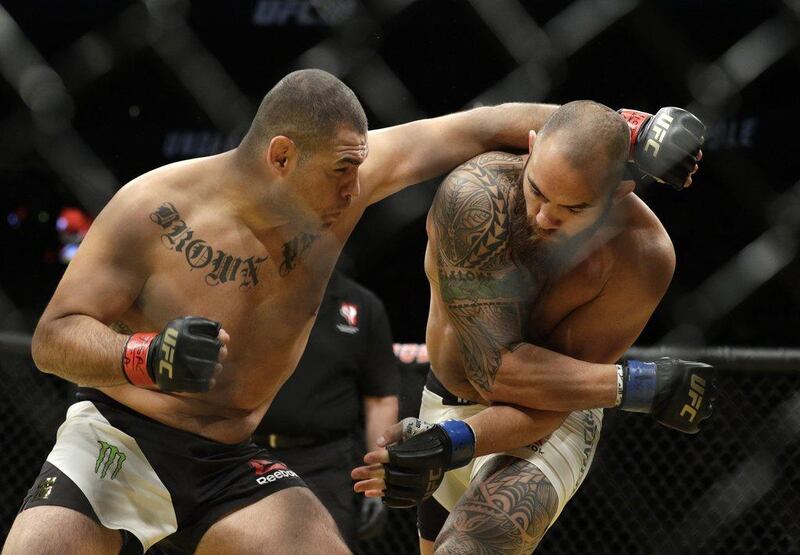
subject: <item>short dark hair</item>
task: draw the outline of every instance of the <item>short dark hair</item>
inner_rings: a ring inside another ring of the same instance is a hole
[[[621,179],[629,149],[629,129],[623,118],[617,112],[602,104],[587,100],[579,100],[562,105],[547,119],[539,134],[539,138],[543,140],[549,136],[558,134],[567,144],[566,156],[574,168],[584,168],[595,162],[599,153],[605,154],[609,163],[609,173],[606,177],[614,187]]]
[[[278,82],[264,97],[250,127],[241,144],[250,154],[259,155],[274,136],[283,135],[293,139],[301,154],[301,158],[305,158],[323,143],[331,139],[339,127],[348,126],[360,133],[366,134],[368,125],[366,115],[354,92],[340,80],[328,72],[316,69],[306,69],[290,73]]]

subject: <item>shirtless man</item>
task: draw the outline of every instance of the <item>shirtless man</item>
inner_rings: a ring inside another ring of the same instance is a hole
[[[524,148],[528,129],[538,129],[555,107],[544,105],[503,105],[406,124],[370,133],[368,155],[366,115],[352,91],[334,77],[315,69],[289,74],[266,95],[241,146],[224,154],[172,164],[150,172],[123,186],[98,217],[65,274],[34,333],[32,353],[38,367],[82,386],[41,472],[25,500],[3,548],[3,555],[57,553],[139,553],[153,546],[163,553],[346,553],[331,518],[295,473],[249,440],[278,389],[294,369],[302,353],[332,269],[344,243],[367,206],[409,185],[433,177],[490,148]]]
[[[420,421],[403,423],[386,434],[386,443],[403,440],[386,450],[369,453],[364,461],[375,464],[354,470],[357,491],[382,496],[390,506],[406,506],[421,499],[419,518],[422,553],[498,553],[531,553],[584,479],[598,441],[604,406],[651,413],[663,424],[692,434],[710,413],[710,370],[706,365],[673,360],[613,365],[637,338],[669,285],[675,263],[674,248],[656,216],[632,193],[632,181],[620,182],[630,143],[626,120],[602,105],[582,100],[562,106],[546,123],[538,137],[531,135],[528,158],[497,152],[480,155],[450,173],[438,192],[427,221],[429,241],[425,264],[433,293],[426,337],[432,370],[423,394]],[[677,145],[691,160],[685,171],[693,174],[702,139],[703,125],[684,110],[668,109],[651,120],[644,134],[659,133],[664,151]],[[677,138],[652,129],[668,119]]]

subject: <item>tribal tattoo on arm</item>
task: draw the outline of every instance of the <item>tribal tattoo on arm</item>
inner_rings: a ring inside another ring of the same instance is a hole
[[[495,459],[482,468],[466,493],[454,508],[436,542],[436,553],[444,555],[467,554],[473,555],[530,554],[538,545],[556,514],[559,502],[558,495],[553,486],[540,470],[528,461],[507,455]]]
[[[432,206],[432,222],[436,240],[438,271],[438,287],[450,320],[458,335],[467,377],[477,387],[485,392],[491,392],[503,351],[522,341],[522,328],[526,313],[525,304],[526,278],[511,260],[509,247],[510,231],[509,185],[519,172],[519,157],[503,153],[487,153],[469,161],[452,172],[441,185]]]

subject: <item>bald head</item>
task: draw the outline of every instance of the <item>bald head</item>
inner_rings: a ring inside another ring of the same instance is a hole
[[[339,127],[348,127],[362,134],[367,133],[367,119],[363,109],[353,91],[336,77],[322,70],[309,69],[292,72],[279,81],[264,97],[248,132],[244,138],[241,145],[247,153],[259,157],[274,136],[282,135],[290,138],[297,145],[302,160],[324,143],[330,142]]]
[[[575,169],[591,171],[595,170],[599,165],[604,168],[605,180],[610,188],[614,188],[620,181],[629,149],[629,129],[621,116],[606,106],[592,101],[582,100],[565,104],[555,111],[547,120],[539,133],[537,141],[558,141],[560,152]]]

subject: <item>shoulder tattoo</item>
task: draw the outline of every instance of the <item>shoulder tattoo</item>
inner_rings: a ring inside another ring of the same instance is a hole
[[[452,172],[439,189],[433,204],[433,218],[439,244],[438,251],[440,265],[447,267],[466,268],[492,271],[507,264],[507,243],[509,236],[508,172],[498,168],[486,168],[484,159],[504,153],[488,153],[468,162]]]
[[[449,318],[458,336],[466,374],[472,383],[486,391],[491,391],[501,360],[502,350],[520,342],[526,309],[524,301],[525,279],[510,260],[508,249],[509,233],[509,185],[519,171],[519,158],[503,153],[487,153],[468,162],[450,174],[440,188],[434,201],[432,214],[436,238],[440,293],[447,308]]]

